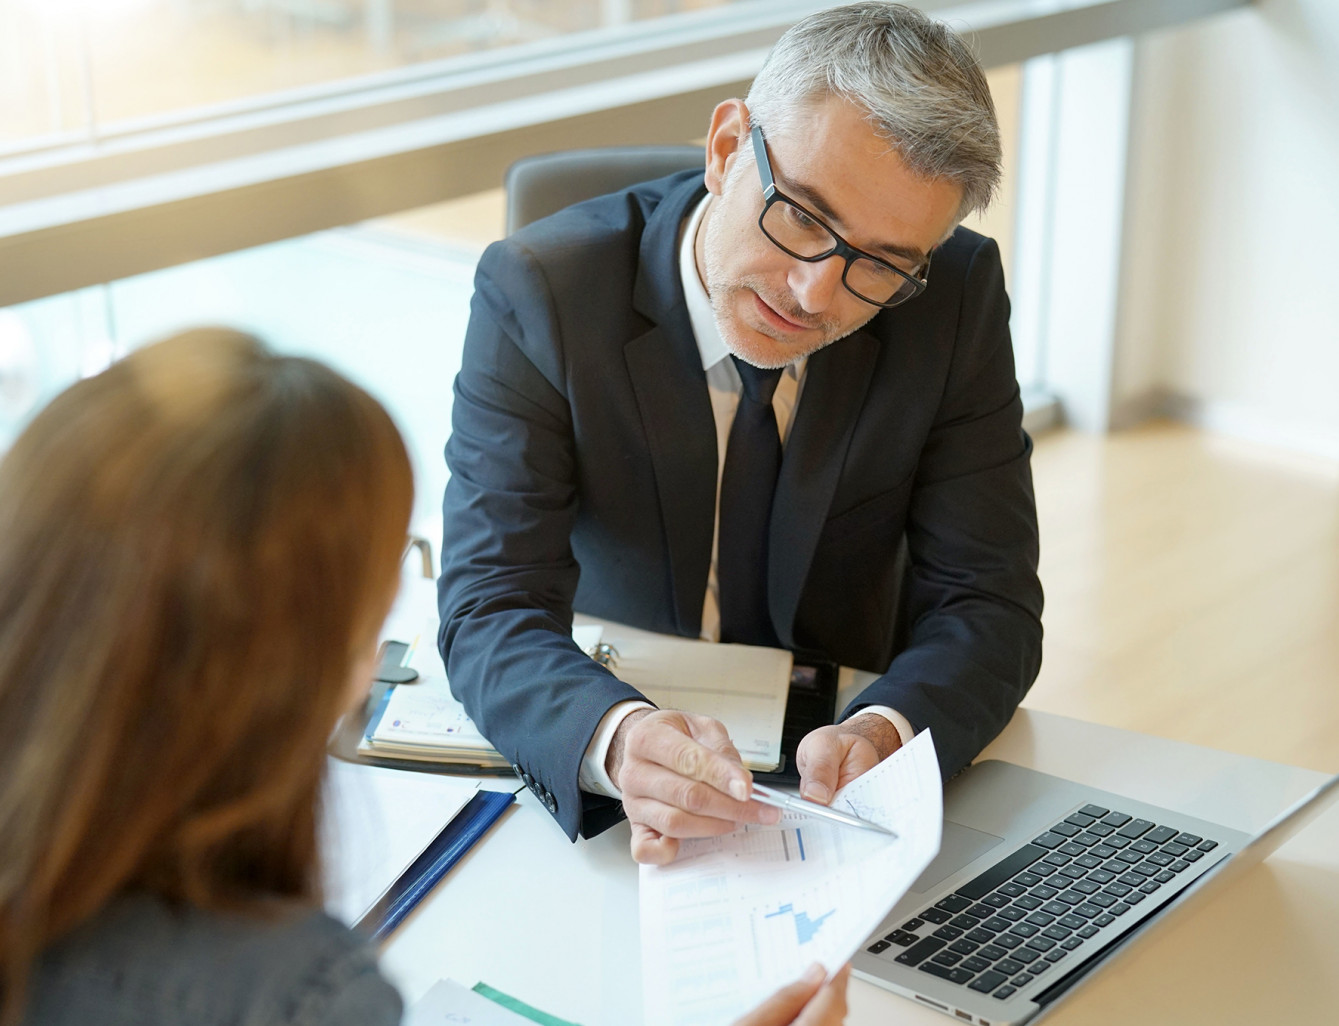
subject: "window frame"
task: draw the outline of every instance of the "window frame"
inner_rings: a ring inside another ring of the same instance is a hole
[[[710,108],[724,96],[743,94],[771,45],[795,20],[831,4],[805,0],[751,0],[721,8],[624,25],[495,52],[421,64],[368,76],[116,126],[76,143],[63,139],[0,154],[0,265],[0,307],[495,188],[509,164],[524,155],[567,148],[681,141],[701,136]],[[988,68],[1082,45],[1172,25],[1248,4],[1251,0],[927,0],[918,6],[955,25],[970,26],[983,64]]]

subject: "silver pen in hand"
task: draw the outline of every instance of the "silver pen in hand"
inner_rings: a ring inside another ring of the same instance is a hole
[[[753,787],[752,799],[766,805],[812,817],[881,833],[896,838],[896,833],[880,825],[851,814],[839,811],[818,803],[755,783]]]

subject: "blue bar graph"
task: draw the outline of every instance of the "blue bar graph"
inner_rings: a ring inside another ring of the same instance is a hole
[[[834,908],[815,919],[811,919],[808,913],[803,911],[796,913],[791,903],[782,905],[776,912],[765,914],[764,918],[773,918],[785,915],[793,916],[796,930],[798,944],[803,945],[812,940],[825,920],[835,913]]]

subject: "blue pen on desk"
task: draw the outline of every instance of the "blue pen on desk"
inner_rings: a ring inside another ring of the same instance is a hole
[[[827,806],[755,783],[751,797],[760,803],[811,817],[878,832],[896,838],[896,833],[882,826],[854,815],[835,810]]]

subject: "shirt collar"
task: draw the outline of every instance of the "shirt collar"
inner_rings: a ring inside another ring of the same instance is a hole
[[[728,356],[729,352],[721,337],[707,291],[697,270],[695,250],[695,242],[706,209],[713,196],[709,193],[695,206],[688,219],[680,241],[679,267],[687,310],[704,370],[709,369]]]

